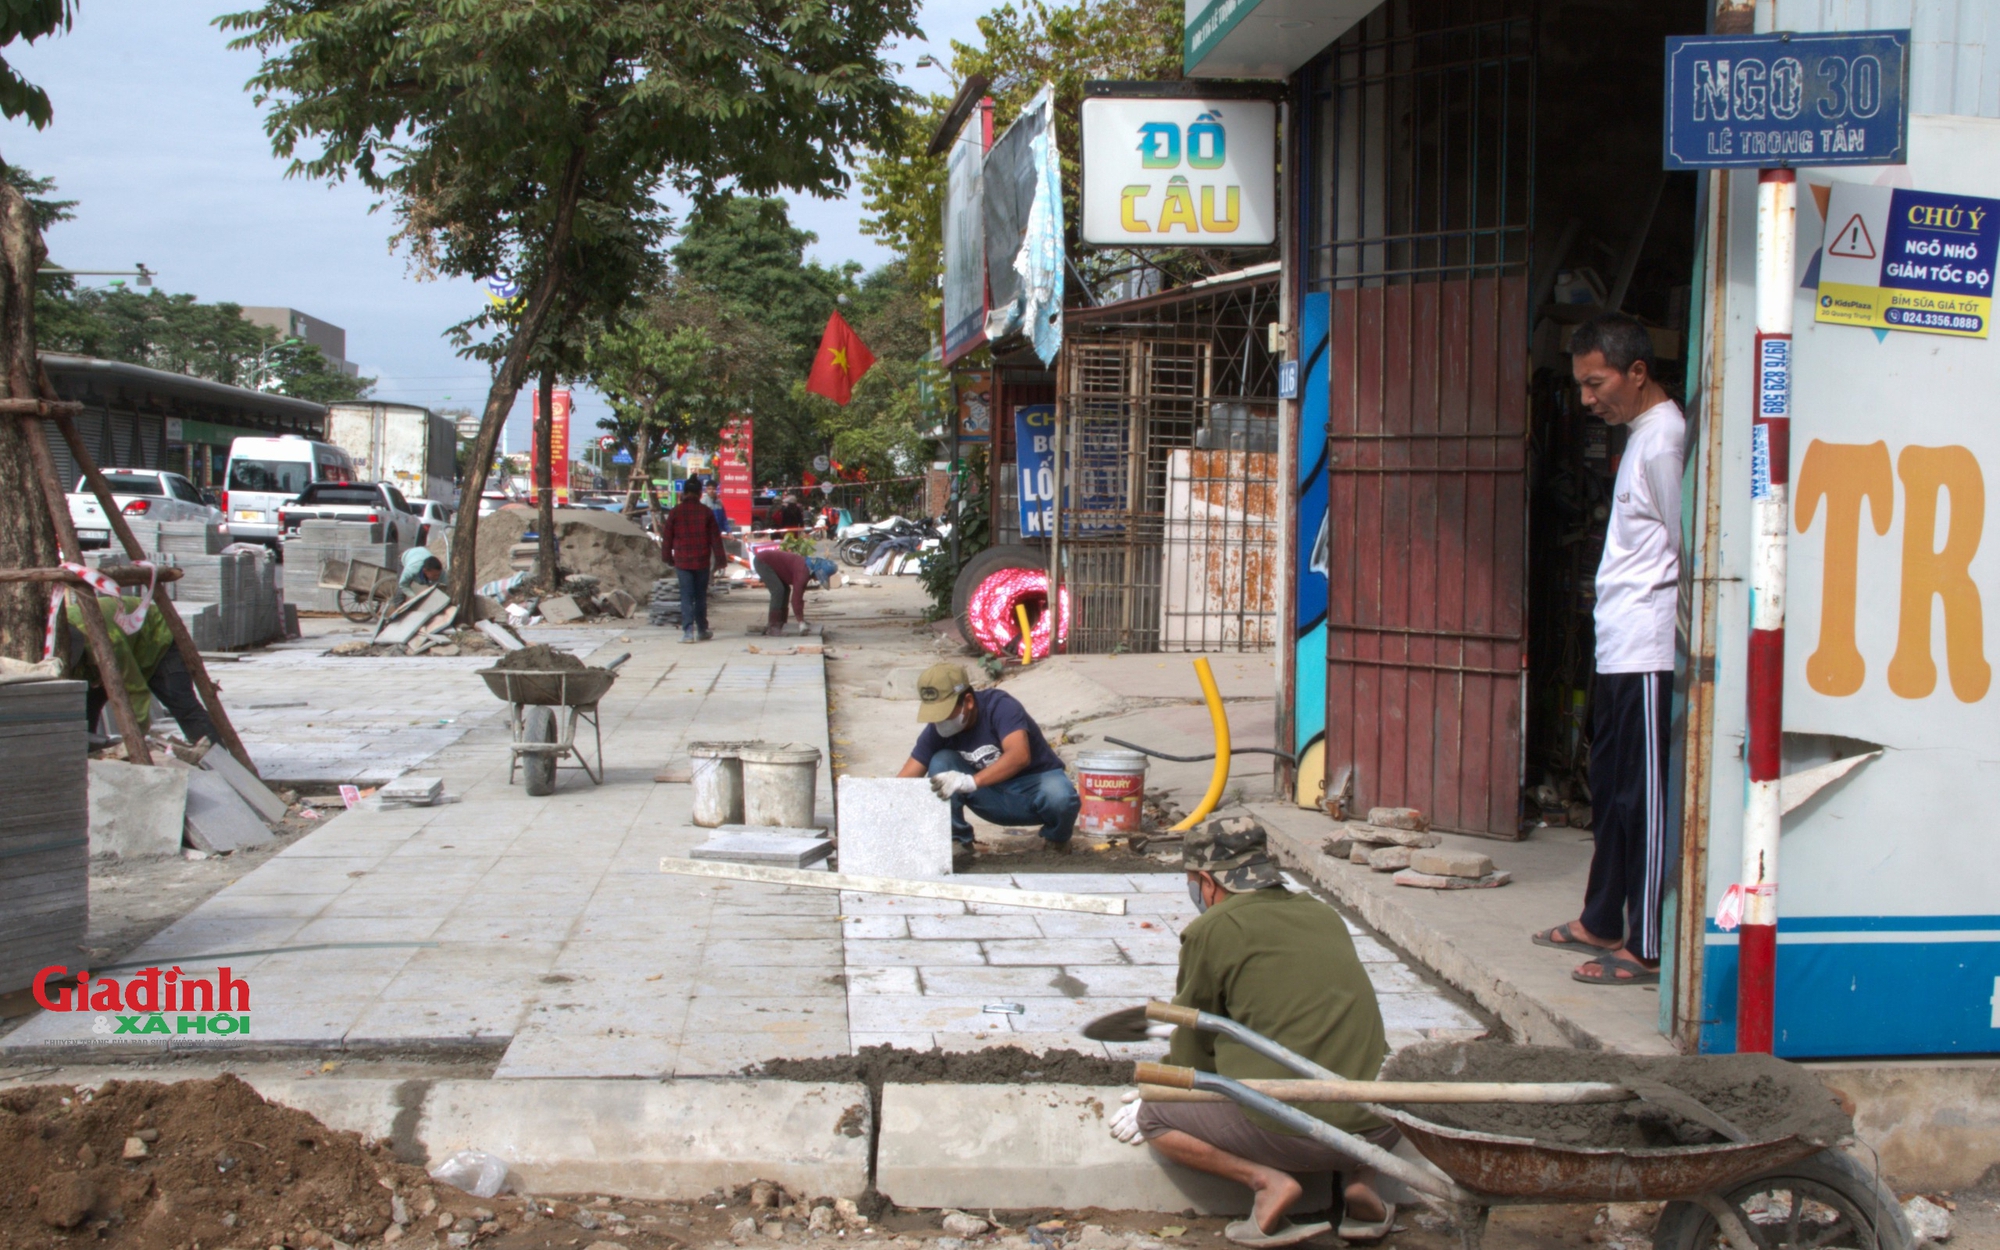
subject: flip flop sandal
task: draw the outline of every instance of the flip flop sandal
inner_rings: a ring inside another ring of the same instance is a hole
[[[1601,956],[1572,971],[1572,979],[1585,984],[1619,986],[1637,986],[1658,985],[1661,977],[1657,968],[1649,969],[1619,950]],[[1597,966],[1603,975],[1586,975],[1582,968]],[[1616,975],[1620,970],[1631,974],[1624,976]]]
[[[1271,1233],[1264,1233],[1252,1217],[1230,1223],[1225,1230],[1225,1237],[1234,1244],[1249,1247],[1273,1248],[1292,1246],[1331,1231],[1332,1225],[1326,1222],[1299,1225],[1284,1221]]]
[[[1367,1222],[1343,1218],[1336,1235],[1344,1241],[1370,1243],[1382,1240],[1393,1230],[1396,1213],[1396,1204],[1385,1202],[1385,1216],[1379,1221]]]
[[[1571,951],[1580,949],[1593,950],[1603,950],[1608,949],[1568,936],[1569,921],[1545,931],[1539,931],[1531,936],[1531,941],[1536,945],[1560,950]]]

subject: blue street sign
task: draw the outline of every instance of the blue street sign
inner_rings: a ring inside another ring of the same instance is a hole
[[[1282,399],[1294,399],[1298,397],[1300,363],[1295,360],[1280,361],[1278,377],[1278,397]]]
[[[1665,169],[1775,168],[1894,164],[1906,162],[1909,30],[1838,33],[1671,37],[1667,39],[1663,148]]]
[[[614,453],[612,459],[612,463],[620,465],[628,465],[634,463],[634,458],[631,452],[627,450],[621,449]]]

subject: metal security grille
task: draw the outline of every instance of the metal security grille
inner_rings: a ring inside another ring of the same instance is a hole
[[[1252,271],[1157,295],[1069,314],[1060,377],[1060,432],[1067,470],[1061,562],[1071,610],[1067,649],[1073,652],[1258,650],[1276,642],[1276,455],[1276,370],[1265,344],[1265,325],[1279,318],[1275,272]]]
[[[1524,673],[1527,367],[1527,267],[1532,175],[1532,21],[1530,0],[1389,0],[1332,47],[1311,73],[1307,104],[1309,289],[1328,292],[1327,521],[1322,536],[1328,580],[1326,790],[1357,812],[1378,805],[1421,807],[1437,827],[1517,837]]]

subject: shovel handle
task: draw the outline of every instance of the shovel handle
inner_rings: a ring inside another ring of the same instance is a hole
[[[1197,1028],[1200,1013],[1198,1009],[1155,1000],[1147,1003],[1145,1015],[1148,1020],[1155,1022],[1190,1028]]]
[[[1195,1085],[1195,1070],[1187,1067],[1144,1061],[1135,1064],[1134,1082],[1143,1085],[1154,1085],[1181,1090],[1193,1090]]]

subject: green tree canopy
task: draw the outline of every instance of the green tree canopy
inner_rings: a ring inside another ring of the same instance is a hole
[[[757,194],[782,188],[829,195],[845,185],[844,161],[881,134],[902,94],[881,54],[887,40],[914,34],[914,0],[272,0],[218,21],[265,58],[250,86],[268,107],[267,132],[296,175],[333,179],[354,176],[386,197],[399,223],[398,236],[422,271],[507,279],[523,292],[519,303],[480,319],[497,365],[467,486],[477,493],[502,425],[552,317],[577,341],[591,324],[607,324],[646,292],[645,262],[663,226],[654,197],[668,184],[704,200],[731,185]],[[470,604],[476,519],[469,515],[454,533],[453,592],[462,607]],[[547,351],[544,364],[575,358],[568,349]]]

